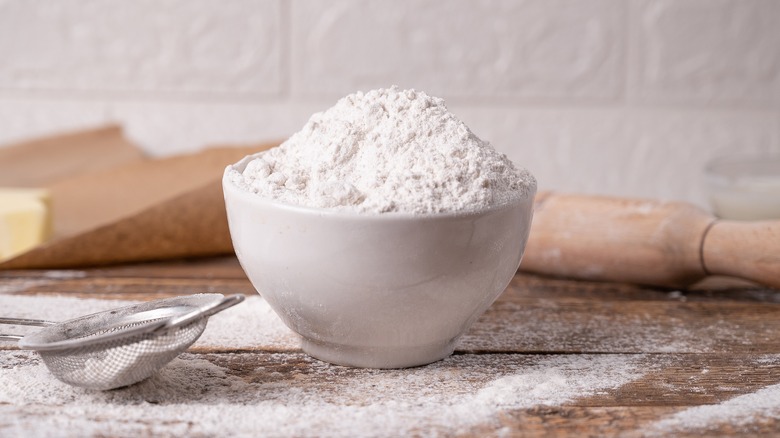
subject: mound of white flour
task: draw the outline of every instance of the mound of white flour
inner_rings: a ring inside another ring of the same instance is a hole
[[[443,100],[415,90],[402,90],[395,87],[352,94],[341,99],[330,109],[313,115],[303,128],[278,147],[258,154],[242,172],[230,170],[228,177],[242,189],[276,201],[309,207],[332,208],[363,213],[400,212],[418,214],[469,211],[504,203],[516,197],[525,195],[536,183],[532,175],[525,170],[516,168],[509,159],[472,133],[468,127],[447,110]]]

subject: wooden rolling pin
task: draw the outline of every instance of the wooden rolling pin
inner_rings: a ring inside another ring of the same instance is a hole
[[[567,195],[546,192],[538,194],[530,237],[520,269],[526,271],[581,279],[615,281],[684,288],[712,274],[737,277],[775,288],[780,288],[780,221],[743,222],[719,220],[695,206],[680,202],[664,202],[593,196]]]

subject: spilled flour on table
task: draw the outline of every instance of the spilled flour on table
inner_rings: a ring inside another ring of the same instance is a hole
[[[257,295],[250,296],[241,304],[210,317],[205,331],[192,348],[219,348],[250,349],[262,346],[267,350],[286,351],[298,349],[299,341],[295,334],[285,326],[263,298]],[[58,322],[98,312],[140,303],[139,301],[84,299],[60,296],[50,296],[42,297],[30,296],[0,295],[0,309],[3,309],[3,316],[22,318],[41,319]],[[38,330],[34,327],[4,326],[3,332],[25,334]]]
[[[250,296],[245,303],[213,316],[197,346],[257,350],[264,352],[211,355],[184,353],[147,381],[125,388],[105,392],[77,389],[55,380],[35,353],[10,349],[0,351],[0,436],[150,436],[280,436],[298,435],[353,436],[394,436],[424,433],[428,435],[464,433],[488,424],[498,425],[497,413],[537,406],[557,406],[612,392],[650,372],[642,355],[566,355],[544,356],[502,354],[480,355],[456,355],[428,366],[399,370],[370,370],[335,366],[310,358],[298,350],[297,340],[259,296]],[[34,313],[53,319],[102,310],[129,302],[82,300],[72,298],[2,296],[0,306],[8,311]]]
[[[496,350],[516,348],[532,351],[548,350],[559,351],[617,351],[629,353],[706,353],[716,351],[724,345],[749,345],[750,339],[738,322],[724,318],[714,318],[699,327],[693,327],[683,324],[672,327],[654,317],[652,313],[642,314],[627,312],[601,313],[581,311],[577,309],[570,311],[545,311],[545,306],[556,307],[561,305],[553,300],[538,300],[533,305],[502,303],[502,306],[514,306],[511,313],[515,316],[510,324],[497,320],[482,320],[470,331],[465,334],[458,346],[459,350],[472,351],[484,349],[485,344]]]
[[[85,315],[115,308],[139,303],[139,301],[117,300],[85,299],[62,296],[34,296],[0,295],[0,307],[5,317],[40,319],[55,321],[62,321]]]
[[[755,392],[734,397],[715,405],[695,406],[676,413],[649,426],[648,432],[652,434],[667,435],[677,432],[704,431],[712,429],[717,430],[719,426],[726,425],[737,427],[753,424],[759,419],[775,419],[780,417],[780,383],[762,388]],[[762,357],[756,363],[759,367],[763,364],[775,365],[780,363],[780,355],[771,355]]]
[[[716,405],[696,406],[677,413],[652,425],[650,430],[666,433],[714,428],[724,424],[732,426],[741,426],[752,423],[758,418],[776,418],[780,416],[780,384],[764,387],[756,392],[736,397]]]
[[[533,356],[499,355],[482,356],[458,355],[429,366],[403,370],[363,370],[329,365],[296,353],[280,353],[261,358],[257,355],[239,354],[227,357],[186,354],[175,360],[154,377],[131,387],[107,392],[88,391],[70,387],[53,379],[32,352],[2,352],[0,356],[0,435],[46,435],[54,432],[66,436],[111,435],[200,436],[316,435],[337,436],[398,436],[423,431],[427,434],[466,433],[474,427],[497,421],[496,412],[544,405],[554,406],[615,390],[643,375],[636,357],[616,355],[572,356]],[[246,361],[253,361],[252,378],[242,378],[231,371],[231,363],[246,367]],[[425,424],[416,424],[414,419],[424,419]]]
[[[5,294],[20,293],[32,288],[52,283],[52,280],[46,279],[10,278],[8,279],[3,279],[3,281],[0,285],[0,295]]]

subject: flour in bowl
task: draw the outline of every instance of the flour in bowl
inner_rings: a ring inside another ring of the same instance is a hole
[[[443,100],[415,90],[403,90],[393,87],[348,95],[327,111],[314,114],[301,130],[278,147],[258,154],[242,171],[228,170],[230,180],[244,190],[272,200],[308,207],[328,208],[365,213],[399,212],[417,214],[443,213],[479,210],[524,196],[537,185],[532,175],[524,169],[519,169],[504,155],[497,152],[489,143],[478,138],[467,126],[448,111]]]

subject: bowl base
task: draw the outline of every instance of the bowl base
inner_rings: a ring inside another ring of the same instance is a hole
[[[423,346],[405,347],[388,347],[384,348],[372,347],[358,347],[324,342],[302,338],[302,348],[304,352],[313,357],[333,364],[353,367],[386,369],[414,367],[429,364],[445,358],[453,353],[457,338],[440,343]]]

